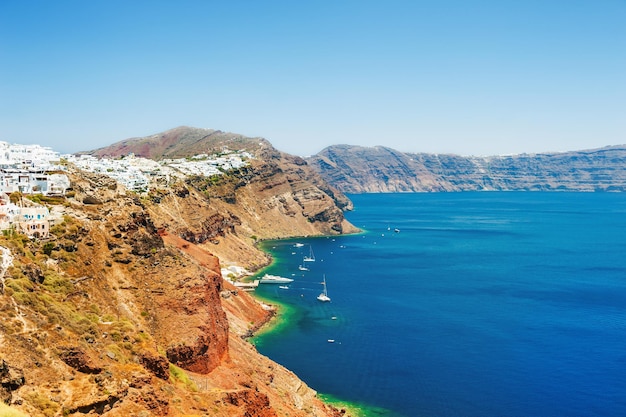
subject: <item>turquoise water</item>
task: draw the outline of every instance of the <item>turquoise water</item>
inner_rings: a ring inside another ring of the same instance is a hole
[[[371,415],[397,416],[626,416],[626,194],[578,193],[493,193],[480,193],[352,195],[355,210],[346,216],[365,233],[358,235],[265,243],[277,261],[266,271],[296,279],[287,290],[264,284],[258,293],[295,307],[289,325],[257,339],[258,350],[295,372],[314,389],[350,401],[388,409]],[[308,264],[310,271],[297,270],[310,243],[317,261]],[[324,273],[332,303],[317,302]],[[294,242],[304,243],[305,247],[294,248]]]

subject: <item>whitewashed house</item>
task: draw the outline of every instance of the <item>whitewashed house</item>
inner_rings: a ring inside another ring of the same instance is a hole
[[[20,192],[24,194],[35,194],[37,193],[45,195],[63,195],[70,184],[69,178],[63,174],[56,174],[50,175],[39,173],[13,169],[0,169],[0,193],[5,193],[9,194],[15,192]]]
[[[48,237],[50,231],[49,210],[45,207],[40,206],[38,207],[24,207],[20,208],[17,223],[17,230],[32,238],[44,238]]]
[[[14,223],[19,215],[20,209],[17,205],[11,203],[8,195],[4,193],[0,193],[0,231],[8,230],[13,228]]]

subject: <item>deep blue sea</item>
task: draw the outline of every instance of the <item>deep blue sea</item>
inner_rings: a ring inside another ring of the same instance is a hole
[[[258,350],[290,369],[320,393],[383,409],[369,415],[417,417],[422,416],[626,416],[626,193],[548,193],[486,192],[482,193],[391,194],[351,195],[355,208],[346,217],[365,232],[358,235],[266,242],[264,247],[274,255],[275,263],[265,271],[296,279],[286,290],[274,285],[262,285],[257,293],[287,306],[287,324],[256,338]],[[332,303],[317,302],[324,274]],[[297,269],[312,245],[316,261],[308,263],[309,272]]]

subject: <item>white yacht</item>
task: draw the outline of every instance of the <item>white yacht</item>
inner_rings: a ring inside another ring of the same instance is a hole
[[[294,281],[293,279],[277,276],[275,275],[265,274],[259,281],[260,284],[282,284],[289,283]]]

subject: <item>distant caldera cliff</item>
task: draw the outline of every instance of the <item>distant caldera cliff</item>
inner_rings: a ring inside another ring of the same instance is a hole
[[[386,147],[367,147],[344,145],[329,146],[308,159],[308,163],[316,169],[325,180],[344,193],[413,192],[476,191],[626,191],[626,145],[613,146],[596,149],[557,153],[544,153],[503,156],[463,156],[448,154],[405,153]]]

